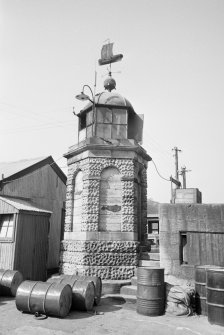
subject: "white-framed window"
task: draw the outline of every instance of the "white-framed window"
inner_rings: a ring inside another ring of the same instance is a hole
[[[0,240],[4,240],[13,239],[14,223],[14,215],[12,214],[1,214],[0,217]]]

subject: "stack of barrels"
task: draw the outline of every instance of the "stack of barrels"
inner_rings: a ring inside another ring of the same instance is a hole
[[[52,282],[65,283],[70,285],[72,289],[72,309],[76,310],[87,311],[91,311],[94,305],[98,305],[101,299],[102,285],[101,278],[96,276],[89,276],[67,275],[62,275],[60,276],[54,276],[49,279],[48,278],[48,282]]]
[[[27,312],[37,315],[46,315],[60,317],[62,318],[68,315],[71,309],[82,311],[91,311],[94,305],[98,305],[101,299],[102,285],[101,278],[96,276],[85,276],[69,275],[53,276],[46,282],[27,280],[23,281],[23,275],[18,271],[0,269],[0,296],[14,296],[17,309],[23,312]]]
[[[139,267],[137,270],[137,312],[140,314],[150,316],[158,316],[164,314],[165,308],[165,291],[164,272],[164,268],[150,267]]]
[[[218,266],[210,265],[205,265],[201,266],[195,266],[195,280],[196,302],[196,312],[203,315],[207,316],[210,323],[222,326],[224,326],[224,268]]]
[[[32,281],[26,280],[18,287],[16,297],[16,306],[18,310],[39,315],[45,315],[61,317],[62,318],[68,315],[70,309],[73,309],[83,311],[89,311],[93,309],[94,303],[99,304],[101,293],[102,285],[100,277],[90,277],[63,275],[61,276],[53,276],[46,282]]]

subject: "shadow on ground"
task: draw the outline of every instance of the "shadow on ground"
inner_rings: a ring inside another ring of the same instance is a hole
[[[129,310],[135,310],[136,308],[136,302],[131,300],[127,300],[122,297],[118,297],[108,296],[106,297],[102,297],[99,305],[98,306],[94,306],[93,311],[84,312],[76,311],[70,311],[69,315],[65,318],[68,320],[75,319],[82,319],[92,317],[98,315],[103,315],[107,313],[115,312],[120,310],[123,308]]]
[[[0,299],[0,306],[3,305],[7,304],[7,302],[14,300],[16,299],[13,297],[7,297],[1,296]]]

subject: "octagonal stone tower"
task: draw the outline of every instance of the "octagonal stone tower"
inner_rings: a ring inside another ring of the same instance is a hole
[[[79,119],[79,136],[78,143],[70,148],[66,156],[68,163],[68,170],[66,212],[64,239],[61,244],[60,272],[66,274],[75,274],[95,276],[99,276],[103,279],[125,280],[132,277],[138,264],[139,245],[144,243],[146,228],[147,204],[147,164],[151,158],[141,146],[143,122],[142,117],[136,114],[129,101],[116,92],[105,91],[94,96],[94,101],[89,103],[78,115]]]

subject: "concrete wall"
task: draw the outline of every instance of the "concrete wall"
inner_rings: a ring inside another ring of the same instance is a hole
[[[165,268],[165,273],[181,278],[190,279],[194,279],[194,266],[208,264],[224,266],[224,255],[223,251],[224,239],[224,204],[160,204],[159,210],[160,228],[160,266]],[[184,256],[187,261],[187,264],[181,264],[181,250],[183,250],[181,243],[181,234],[186,234],[187,243],[184,249]]]
[[[176,189],[175,192],[175,203],[202,203],[202,195],[200,191],[196,188],[188,188],[184,189]]]

